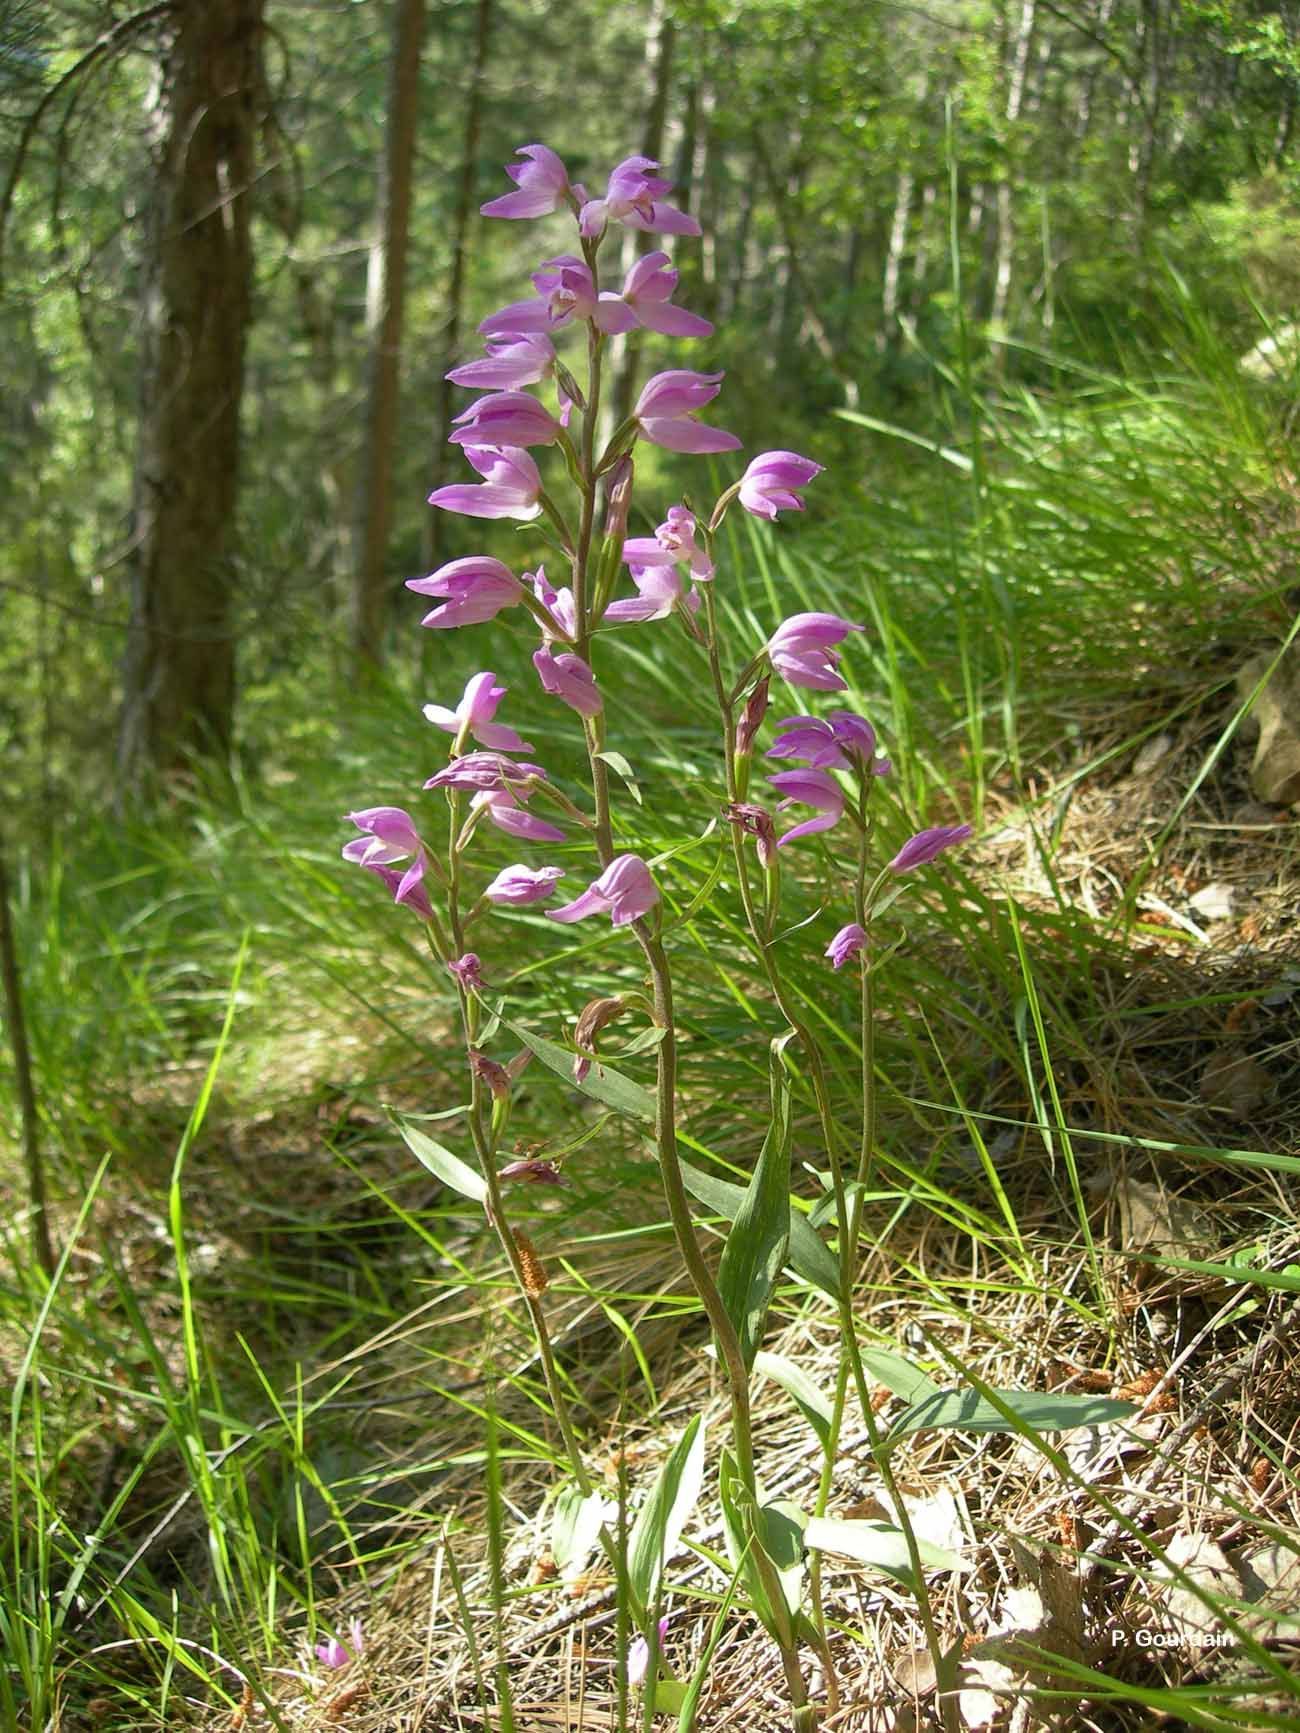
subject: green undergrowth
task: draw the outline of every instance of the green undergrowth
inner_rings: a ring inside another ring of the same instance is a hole
[[[257,763],[179,790],[145,822],[88,818],[17,873],[20,959],[63,1262],[50,1288],[31,1266],[20,1221],[6,1222],[0,1345],[11,1382],[0,1709],[8,1724],[76,1726],[107,1693],[120,1726],[182,1725],[186,1702],[259,1700],[279,1718],[277,1669],[302,1665],[294,1644],[334,1629],[334,1597],[382,1582],[429,1531],[410,1511],[453,1482],[485,1398],[484,1297],[503,1291],[484,1231],[404,1150],[388,1114],[400,1110],[467,1155],[446,985],[414,922],[338,856],[350,808],[418,804],[446,742],[418,718],[421,701],[453,702],[477,661],[474,634],[420,636],[409,596],[410,628],[385,686],[345,708],[331,689],[264,693],[253,708]],[[1143,1018],[1220,1016],[1235,991],[1191,958],[1150,1003],[1123,998],[1135,966],[1132,904],[1097,920],[1054,877],[1061,788],[1118,761],[1200,705],[1210,766],[1241,722],[1229,691],[1236,658],[1293,630],[1295,539],[1277,407],[1200,346],[1139,375],[1055,371],[1051,388],[975,408],[959,377],[934,376],[938,435],[862,423],[857,470],[829,477],[809,525],[728,520],[718,600],[730,634],[756,647],[787,613],[828,607],[868,626],[846,651],[847,704],[871,716],[896,767],[881,793],[883,849],[925,824],[1020,811],[1043,885],[1034,897],[1009,894],[974,848],[932,879],[895,930],[880,986],[880,1157],[868,1217],[895,1289],[959,1318],[981,1302],[981,1281],[936,1289],[916,1249],[934,1232],[1013,1294],[1063,1280],[1051,1248],[1077,1252],[1082,1274],[1057,1293],[1101,1362],[1116,1346],[1113,1284],[1094,1235],[1088,1177],[1106,1157],[1187,1161],[1211,1199],[1257,1174],[1290,1173],[1283,1121],[1262,1120],[1256,1148],[1169,1134],[1158,1041],[1143,1047]],[[685,1152],[706,1174],[743,1177],[762,1142],[766,1038],[781,1033],[734,923],[710,703],[700,656],[670,622],[634,628],[608,701],[609,738],[636,776],[617,796],[617,844],[656,864],[679,989]],[[613,1411],[651,1426],[672,1381],[672,1350],[705,1334],[670,1252],[653,1164],[634,1123],[593,1109],[535,1061],[512,1122],[522,1149],[563,1155],[568,1188],[532,1203],[524,1220],[551,1268],[562,1366],[593,1444]],[[617,933],[507,913],[481,931],[485,972],[513,1020],[561,1041],[579,1011],[570,964],[611,994],[639,982]],[[821,955],[847,912],[834,836],[792,852],[777,943],[800,1010],[824,1035],[833,1089],[855,1100],[856,994]],[[556,1460],[544,1391],[517,1320],[503,1316],[492,1345],[501,1473]],[[561,728],[533,688],[523,627],[493,657],[511,689],[511,719],[562,783]],[[794,1099],[796,1196],[816,1223],[824,1182],[808,1094]],[[1115,1102],[1115,1064],[1137,1053],[1150,1100]],[[589,857],[573,842],[546,852],[581,885]],[[0,1071],[0,1112],[17,1173],[17,1111]],[[606,1039],[613,1063],[644,1084],[650,1057],[620,1059],[617,1028]],[[778,1301],[788,1322],[814,1303],[794,1281]],[[502,839],[485,849],[484,876],[519,853]]]

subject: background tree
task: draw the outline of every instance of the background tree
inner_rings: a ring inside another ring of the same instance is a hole
[[[132,578],[119,752],[123,776],[135,780],[143,770],[175,771],[194,750],[222,753],[232,737],[236,671],[232,590],[236,553],[235,516],[240,464],[240,409],[252,274],[251,205],[258,117],[263,0],[176,0],[162,27],[162,50],[150,118],[155,150],[146,271],[141,291],[140,418],[134,488]]]

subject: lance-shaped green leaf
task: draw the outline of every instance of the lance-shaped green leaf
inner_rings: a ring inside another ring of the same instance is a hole
[[[881,1349],[869,1349],[862,1352],[862,1360],[865,1369],[890,1391],[910,1404],[943,1394],[941,1387],[931,1378],[903,1357],[889,1350]]]
[[[788,1266],[803,1279],[833,1299],[838,1299],[838,1272],[835,1258],[811,1227],[803,1213],[792,1207],[789,1211],[789,1237]],[[687,1190],[712,1213],[734,1222],[746,1194],[746,1188],[704,1172],[684,1161],[681,1165],[683,1182]]]
[[[848,1557],[879,1571],[916,1592],[917,1586],[912,1575],[906,1538],[901,1530],[888,1522],[850,1520],[810,1517],[805,1524],[804,1537],[806,1546]],[[918,1538],[917,1547],[923,1568],[943,1571],[956,1571],[963,1568],[963,1561],[953,1552]]]
[[[768,1376],[790,1396],[809,1423],[825,1450],[830,1443],[833,1419],[833,1408],[831,1402],[802,1368],[784,1356],[761,1350],[755,1357],[752,1369],[755,1374]]]
[[[954,1429],[974,1432],[1020,1434],[1064,1431],[1128,1419],[1138,1412],[1137,1404],[1113,1398],[991,1389],[996,1404],[973,1389],[963,1390],[937,1390],[914,1403],[891,1428],[889,1442],[925,1429]]]
[[[787,1257],[790,1235],[790,1097],[781,1057],[791,1035],[772,1041],[769,1055],[771,1119],[757,1162],[727,1237],[717,1276],[720,1297],[739,1339],[747,1370],[753,1367],[773,1290]]]
[[[421,1163],[442,1182],[462,1195],[481,1204],[485,1202],[488,1195],[486,1182],[481,1175],[439,1143],[397,1115],[394,1122],[408,1147]]]
[[[734,1455],[724,1448],[719,1465],[719,1494],[727,1549],[733,1567],[739,1567],[755,1613],[768,1632],[782,1645],[788,1646],[795,1640],[804,1575],[804,1514],[788,1501],[755,1504],[741,1477]]]
[[[553,1510],[551,1528],[551,1555],[562,1579],[569,1581],[581,1574],[599,1538],[602,1521],[615,1518],[616,1512],[599,1491],[584,1494],[576,1484],[570,1482],[557,1494]]]
[[[643,1629],[648,1626],[657,1597],[664,1566],[676,1550],[683,1526],[698,1500],[703,1482],[705,1437],[701,1415],[695,1415],[664,1463],[636,1517],[628,1542],[627,1578],[635,1620]]]
[[[580,1082],[574,1078],[575,1054],[570,1050],[535,1033],[508,1019],[504,1019],[505,1024],[544,1065],[586,1096],[630,1117],[653,1121],[656,1113],[655,1097],[651,1092],[600,1061],[593,1063],[586,1077]]]

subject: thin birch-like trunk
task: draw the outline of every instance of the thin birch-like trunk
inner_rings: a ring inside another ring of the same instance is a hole
[[[455,387],[444,377],[459,358],[469,237],[477,175],[477,153],[482,121],[486,75],[495,18],[492,0],[478,0],[473,53],[466,104],[460,174],[452,226],[452,259],[443,332],[442,364],[429,477],[430,492],[443,485],[448,473],[448,443],[455,411]],[[431,507],[425,518],[424,552],[427,566],[436,566],[442,554],[447,515]]]
[[[1015,237],[1014,190],[1010,176],[1004,172],[998,183],[996,196],[997,234],[993,291],[990,315],[991,323],[999,328],[1005,325],[1009,303],[1014,261]],[[1036,15],[1036,0],[1023,0],[1013,44],[1010,73],[1004,116],[1009,151],[1013,145],[1015,130],[1022,108],[1030,50]]]
[[[362,674],[382,666],[393,587],[386,558],[392,513],[393,477],[400,394],[400,368],[421,56],[425,9],[424,0],[399,0],[394,25],[386,140],[381,183],[381,239],[370,255],[367,289],[367,326],[372,338],[365,439],[358,485],[355,540],[356,554],[352,648],[355,671]]]

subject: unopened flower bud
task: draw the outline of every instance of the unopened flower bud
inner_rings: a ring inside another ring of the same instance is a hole
[[[750,693],[736,730],[736,751],[738,755],[746,755],[751,751],[754,740],[769,708],[769,676],[765,673]]]
[[[731,823],[739,826],[744,834],[755,838],[758,863],[766,871],[776,859],[776,841],[774,819],[763,807],[747,803],[731,803],[726,810],[726,816]]]
[[[469,1055],[472,1072],[476,1078],[487,1084],[494,1098],[501,1099],[509,1098],[511,1079],[510,1074],[504,1066],[475,1049],[471,1049]]]
[[[557,359],[554,363],[554,372],[556,380],[564,396],[582,412],[586,412],[587,406],[585,398],[571,372]]]
[[[596,1037],[602,1029],[622,1015],[626,1007],[626,1001],[619,996],[590,1001],[580,1014],[574,1028],[574,1042],[579,1051],[574,1070],[575,1081],[581,1083],[589,1073],[592,1061],[596,1054]]]
[[[620,457],[609,472],[606,481],[607,515],[603,533],[608,537],[624,538],[626,534],[634,479],[634,467],[630,455]]]

